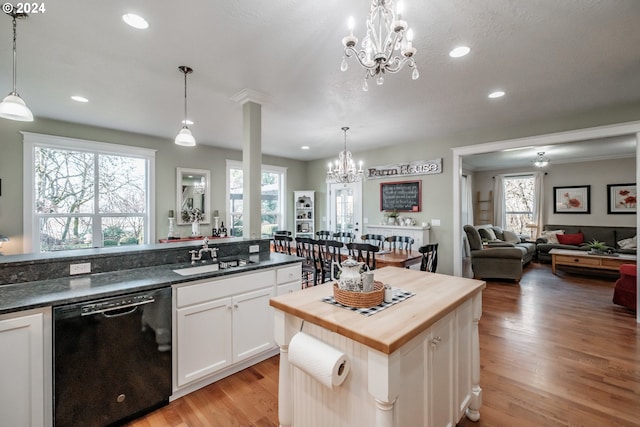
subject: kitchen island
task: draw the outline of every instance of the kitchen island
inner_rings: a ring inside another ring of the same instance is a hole
[[[394,267],[386,267],[374,271],[375,280],[414,294],[407,299],[369,316],[321,300],[332,295],[332,284],[328,283],[271,299],[270,303],[275,309],[275,338],[280,347],[279,418],[281,426],[343,426],[370,425],[380,427],[454,426],[465,414],[472,420],[478,420],[481,402],[478,324],[481,314],[481,294],[486,284],[481,281]],[[289,362],[288,353],[290,340],[299,332],[304,332],[347,355],[351,364],[350,372],[341,385],[328,388]]]

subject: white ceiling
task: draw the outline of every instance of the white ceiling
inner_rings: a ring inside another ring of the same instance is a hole
[[[360,90],[364,73],[351,58],[349,71],[339,71],[347,16],[356,17],[355,35],[362,39],[362,28],[370,0],[274,1],[243,0],[227,1],[192,0],[187,2],[148,0],[68,0],[45,2],[46,12],[18,22],[18,91],[36,116],[130,131],[162,137],[170,144],[180,128],[183,112],[183,77],[177,66],[190,65],[195,71],[189,77],[189,117],[196,122],[190,127],[199,144],[241,149],[242,135],[242,106],[230,99],[245,87],[263,93],[267,99],[262,103],[263,153],[305,160],[334,157],[343,145],[342,126],[350,126],[348,144],[353,153],[375,147],[407,142],[434,141],[447,135],[515,126],[640,101],[640,62],[637,54],[640,43],[640,0],[405,0],[405,18],[414,29],[420,80],[412,81],[409,69],[387,77],[384,86],[371,85],[368,93]],[[0,91],[11,91],[11,19],[5,16],[0,22]],[[136,30],[122,23],[121,15],[131,11],[145,16],[151,27],[146,31]],[[473,49],[467,57],[455,60],[448,56],[449,49],[464,43]],[[500,87],[508,93],[503,99],[489,100],[486,94]],[[89,104],[79,104],[68,98],[80,94],[90,99]],[[307,152],[300,149],[303,144],[312,147]]]

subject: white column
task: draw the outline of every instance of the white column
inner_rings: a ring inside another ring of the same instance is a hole
[[[243,140],[243,237],[248,238],[260,238],[261,234],[261,165],[262,161],[261,144],[261,105],[250,101],[243,104],[243,131],[244,135]]]
[[[260,238],[261,234],[261,169],[262,161],[261,138],[261,104],[265,99],[264,95],[249,89],[244,89],[230,99],[242,104],[243,112],[243,238]]]

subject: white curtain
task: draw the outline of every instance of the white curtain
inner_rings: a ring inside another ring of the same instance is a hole
[[[494,225],[503,228],[505,227],[506,220],[505,211],[504,188],[504,175],[499,175],[494,178]]]
[[[474,225],[473,198],[472,200],[473,193],[473,182],[471,174],[466,174],[461,176],[461,221],[462,225]],[[466,237],[466,233],[461,233],[462,240],[461,244],[462,248],[461,252],[463,257],[469,257],[468,249],[468,245],[465,244]]]
[[[543,181],[544,173],[542,172],[534,172],[534,193],[533,216],[533,223],[537,225],[537,232],[535,233],[536,237],[543,229],[543,219],[544,197],[544,185]]]

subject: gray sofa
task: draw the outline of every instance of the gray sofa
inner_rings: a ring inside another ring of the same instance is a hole
[[[550,230],[564,230],[564,234],[568,234],[583,233],[585,242],[581,245],[571,245],[556,243],[549,243],[546,238],[540,237],[536,240],[537,260],[543,262],[551,262],[550,250],[556,248],[560,249],[581,250],[589,251],[586,243],[595,240],[605,242],[608,247],[620,253],[636,254],[636,249],[621,249],[617,242],[630,238],[636,235],[636,227],[589,226],[557,225],[547,224],[543,226],[543,231]]]
[[[498,227],[490,227],[497,238],[487,243],[485,248],[483,244],[483,239],[478,228],[470,225],[464,225],[464,230],[466,234],[474,277],[485,279],[511,279],[517,282],[521,279],[524,265],[532,260],[535,253],[535,244],[522,241],[518,238],[504,232]]]

